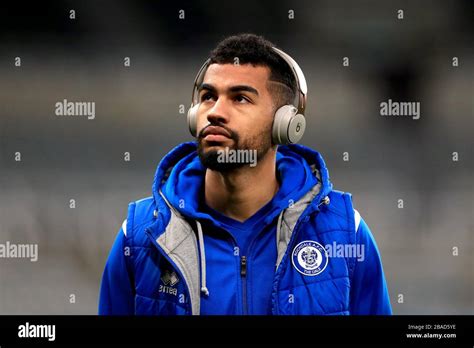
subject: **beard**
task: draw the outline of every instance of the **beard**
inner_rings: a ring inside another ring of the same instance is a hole
[[[222,152],[227,151],[252,151],[256,152],[256,163],[265,156],[272,147],[271,130],[271,125],[254,136],[246,138],[241,137],[238,133],[233,131],[222,124],[209,124],[200,131],[198,138],[198,155],[203,166],[211,170],[219,172],[230,172],[245,166],[250,166],[251,162],[240,161],[234,162],[226,161],[222,161]],[[204,146],[203,143],[204,142],[202,134],[207,127],[212,125],[213,126],[218,126],[226,130],[230,136],[229,138],[233,141],[233,145],[226,147],[220,145],[220,149],[216,149],[216,146]],[[211,148],[206,150],[206,147],[210,147]]]

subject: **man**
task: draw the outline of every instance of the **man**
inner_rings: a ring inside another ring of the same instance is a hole
[[[332,189],[323,159],[316,151],[296,144],[304,130],[304,110],[306,84],[297,62],[263,38],[252,34],[230,36],[218,44],[196,78],[192,105],[188,117],[189,128],[197,137],[197,143],[182,143],[163,158],[157,169],[153,186],[153,196],[130,204],[127,218],[119,232],[106,264],[101,286],[99,314],[177,315],[240,314],[285,315],[392,314],[378,248],[367,225],[353,208],[350,195]],[[299,94],[298,109],[291,104]]]

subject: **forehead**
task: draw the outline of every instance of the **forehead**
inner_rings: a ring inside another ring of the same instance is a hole
[[[259,91],[263,91],[270,75],[270,69],[265,66],[254,66],[250,64],[237,65],[231,64],[211,64],[208,68],[203,79],[203,83],[211,84],[218,88],[226,88],[237,85],[247,85],[255,88]]]

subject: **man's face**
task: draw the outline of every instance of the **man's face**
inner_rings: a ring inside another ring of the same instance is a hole
[[[211,64],[208,68],[202,84],[199,88],[199,98],[200,106],[198,112],[197,126],[198,142],[198,153],[202,163],[209,169],[220,171],[227,171],[249,165],[248,163],[235,163],[223,161],[219,154],[226,150],[239,150],[256,151],[256,157],[257,161],[265,155],[272,146],[271,137],[271,130],[273,119],[273,107],[272,98],[267,88],[267,84],[270,73],[269,67],[260,66],[225,64]]]

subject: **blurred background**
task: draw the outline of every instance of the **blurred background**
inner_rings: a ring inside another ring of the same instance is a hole
[[[38,262],[21,259],[0,259],[0,314],[95,314],[101,277],[108,252],[126,214],[128,202],[150,195],[155,168],[162,157],[177,144],[191,140],[181,105],[189,106],[194,76],[216,42],[228,35],[243,32],[261,34],[294,57],[303,69],[308,83],[307,131],[302,143],[319,151],[325,159],[335,188],[352,193],[356,207],[372,229],[380,250],[395,314],[474,314],[473,110],[474,1],[296,1],[136,1],[122,2],[88,1],[2,2],[0,18],[0,243],[39,243]],[[387,100],[421,102],[421,118],[380,116],[380,103]],[[55,116],[55,103],[63,100],[96,102],[96,118]],[[21,57],[21,67],[15,66],[15,57]],[[124,57],[130,57],[130,67],[124,66]],[[21,152],[21,162],[15,161],[15,152]],[[124,161],[124,152],[130,152],[130,162]],[[349,57],[349,66],[343,66],[343,57]],[[70,200],[75,199],[76,209],[70,209]],[[453,66],[453,56],[458,58],[459,66]],[[349,152],[349,162],[343,159],[344,152]],[[403,199],[404,209],[398,208],[399,199]],[[75,19],[70,19],[70,10],[75,10]],[[458,152],[458,161],[453,161],[453,152]],[[458,248],[458,256],[453,256],[453,247]]]

